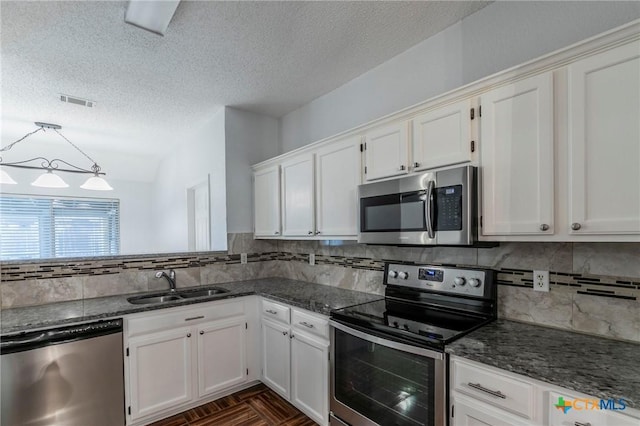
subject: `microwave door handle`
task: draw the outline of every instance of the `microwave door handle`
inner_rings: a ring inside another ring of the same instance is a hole
[[[435,238],[435,232],[433,224],[434,205],[433,194],[435,186],[435,182],[432,180],[428,182],[426,192],[425,212],[428,237],[431,239]]]

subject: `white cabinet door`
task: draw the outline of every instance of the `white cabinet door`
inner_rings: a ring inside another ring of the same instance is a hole
[[[280,188],[279,175],[280,171],[279,166],[275,166],[254,172],[254,230],[255,236],[268,237],[276,237],[280,235]]]
[[[279,393],[288,400],[290,396],[290,366],[291,368],[290,356],[289,327],[263,320],[262,325],[262,375],[264,383],[272,389]]]
[[[178,406],[191,400],[192,396],[192,341],[196,337],[191,335],[191,328],[180,328],[173,330],[160,332],[129,340],[129,356],[131,419],[133,420],[160,412],[166,409]]]
[[[568,67],[569,87],[569,156],[570,160],[569,183],[570,204],[569,221],[571,234],[640,234],[640,42],[634,42],[575,62]]]
[[[282,173],[283,215],[282,219],[284,236],[308,237],[313,236],[315,232],[314,215],[314,167],[313,154],[304,154],[281,163]]]
[[[202,325],[197,328],[198,354],[198,387],[199,397],[222,390],[247,381],[246,348],[246,322],[244,316],[230,320],[220,321]]]
[[[357,187],[361,182],[361,166],[360,137],[355,137],[340,142],[336,142],[319,149],[316,153],[316,231],[318,236],[355,236],[357,232]]]
[[[365,142],[365,157],[366,167],[365,180],[371,180],[400,175],[407,174],[409,169],[408,148],[408,139],[407,122],[402,122],[373,130],[365,134],[364,138]]]
[[[553,211],[554,184],[553,147],[553,77],[551,71],[492,90],[481,96],[482,115],[481,120],[481,161],[483,235],[554,234]]]
[[[417,170],[426,169],[471,161],[471,99],[460,102],[433,110],[417,117],[412,120],[412,145],[413,160],[412,169]]]
[[[328,421],[328,382],[329,378],[328,367],[328,358],[329,344],[315,339],[299,332],[294,332],[291,342],[291,360],[292,380],[291,399],[294,404],[321,425],[326,425]]]

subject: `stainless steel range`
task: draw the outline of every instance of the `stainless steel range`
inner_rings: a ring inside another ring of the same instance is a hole
[[[495,272],[490,270],[423,265],[393,264],[385,265],[385,299],[337,310],[331,313],[331,425],[410,425],[441,426],[447,424],[447,358],[444,351],[446,344],[496,319],[496,295]]]

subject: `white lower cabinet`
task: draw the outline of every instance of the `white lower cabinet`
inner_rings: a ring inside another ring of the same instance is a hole
[[[290,359],[289,336],[289,327],[262,319],[262,340],[263,344],[262,349],[262,375],[264,383],[287,399],[290,397]]]
[[[246,346],[246,339],[245,332],[247,328],[245,317],[239,317],[228,321],[218,321],[204,324],[198,327],[198,338],[197,342],[198,352],[198,396],[203,397],[237,384],[244,383],[247,379]]]
[[[177,329],[153,333],[130,340],[128,345],[130,370],[129,383],[131,395],[129,407],[131,419],[137,419],[182,405],[192,399],[192,342],[189,327],[182,327]]]
[[[291,340],[291,402],[315,419],[321,419],[326,422],[328,411],[327,403],[328,395],[328,363],[329,343],[318,340],[298,331],[294,331]]]
[[[249,352],[258,350],[257,344],[258,336],[254,329],[249,330],[249,323],[256,324],[257,310],[255,305],[257,297],[248,297],[241,300],[211,302],[202,304],[132,315],[125,319],[125,392],[127,407],[127,425],[144,425],[220,397],[239,388],[252,379],[257,379],[257,363]],[[249,376],[250,366],[253,371]]]
[[[320,425],[328,425],[329,371],[329,363],[328,318],[313,313],[266,300],[262,300],[262,378],[264,383],[282,396]]]
[[[520,425],[571,426],[628,426],[640,424],[640,411],[628,408],[618,400],[604,400],[575,392],[509,372],[455,356],[450,357],[450,425],[455,426],[488,425],[495,426]],[[569,408],[563,409],[566,404]]]

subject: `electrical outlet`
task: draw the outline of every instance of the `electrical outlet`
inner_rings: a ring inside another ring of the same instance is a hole
[[[309,265],[315,265],[315,255],[314,253],[310,253],[309,256]]]
[[[549,271],[539,271],[533,270],[533,285],[534,291],[549,292]]]
[[[247,262],[247,253],[241,253],[241,264],[246,264]]]

